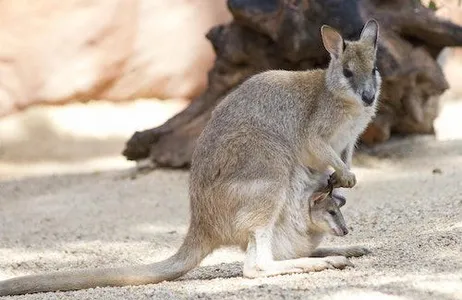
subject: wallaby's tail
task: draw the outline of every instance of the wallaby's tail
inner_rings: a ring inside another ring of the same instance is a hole
[[[0,296],[15,295],[40,292],[61,291],[75,290],[109,286],[116,286],[139,285],[157,283],[162,281],[175,279],[183,275],[196,266],[212,251],[210,244],[203,239],[197,236],[193,236],[192,232],[189,232],[177,253],[165,260],[151,264],[128,267],[70,271],[66,272],[61,272],[39,275],[31,275],[19,277],[3,281],[0,281]]]

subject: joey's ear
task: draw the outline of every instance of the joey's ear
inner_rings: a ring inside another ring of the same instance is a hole
[[[327,25],[323,25],[321,28],[321,34],[323,43],[326,50],[336,59],[342,54],[345,46],[344,41],[342,37],[336,30],[331,27]]]
[[[374,19],[369,19],[364,26],[360,36],[360,40],[364,41],[373,45],[375,50],[377,49],[378,36],[379,32],[379,26],[378,22]]]
[[[314,192],[310,197],[309,201],[311,202],[311,205],[314,205],[321,202],[325,200],[328,195],[328,193],[322,192]]]

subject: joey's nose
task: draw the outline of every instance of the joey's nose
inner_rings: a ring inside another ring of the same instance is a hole
[[[362,100],[365,104],[370,105],[373,103],[375,97],[375,93],[367,91],[364,91],[362,94]]]
[[[336,236],[343,236],[347,235],[349,231],[348,230],[345,226],[339,226],[334,228],[333,229],[333,234]]]

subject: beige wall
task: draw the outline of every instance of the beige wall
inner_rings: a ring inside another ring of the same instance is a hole
[[[47,0],[33,1],[1,0],[0,5],[0,117],[35,103],[63,103],[70,100],[107,99],[118,101],[142,97],[173,98],[190,98],[199,94],[206,86],[207,72],[213,64],[214,52],[204,34],[213,26],[231,21],[231,16],[227,9],[225,0]]]
[[[445,94],[451,98],[458,98],[462,97],[462,85],[460,79],[462,75],[462,47],[455,48],[446,48],[440,56],[439,61],[443,68],[445,74],[450,86],[450,90]],[[457,24],[462,26],[462,1],[458,0],[436,0],[438,9],[436,14],[441,17],[449,20]]]

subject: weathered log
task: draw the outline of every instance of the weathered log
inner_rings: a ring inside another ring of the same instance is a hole
[[[378,68],[383,78],[383,83],[378,114],[360,139],[363,143],[370,144],[386,141],[392,133],[433,133],[433,120],[437,117],[439,96],[449,87],[443,73],[435,58],[445,46],[462,46],[462,27],[437,18],[432,10],[425,7],[417,0],[228,0],[228,7],[235,18],[232,23],[215,27],[207,34],[217,55],[216,61],[208,76],[208,86],[204,93],[196,99],[184,110],[159,127],[135,133],[127,143],[123,154],[129,160],[140,160],[148,157],[156,166],[171,167],[185,167],[189,164],[196,139],[205,125],[213,109],[226,93],[252,75],[268,69],[300,70],[326,67],[329,59],[327,51],[323,48],[320,35],[320,26],[326,24],[335,27],[348,39],[357,39],[364,23],[370,18],[375,18],[381,26],[378,54]]]

